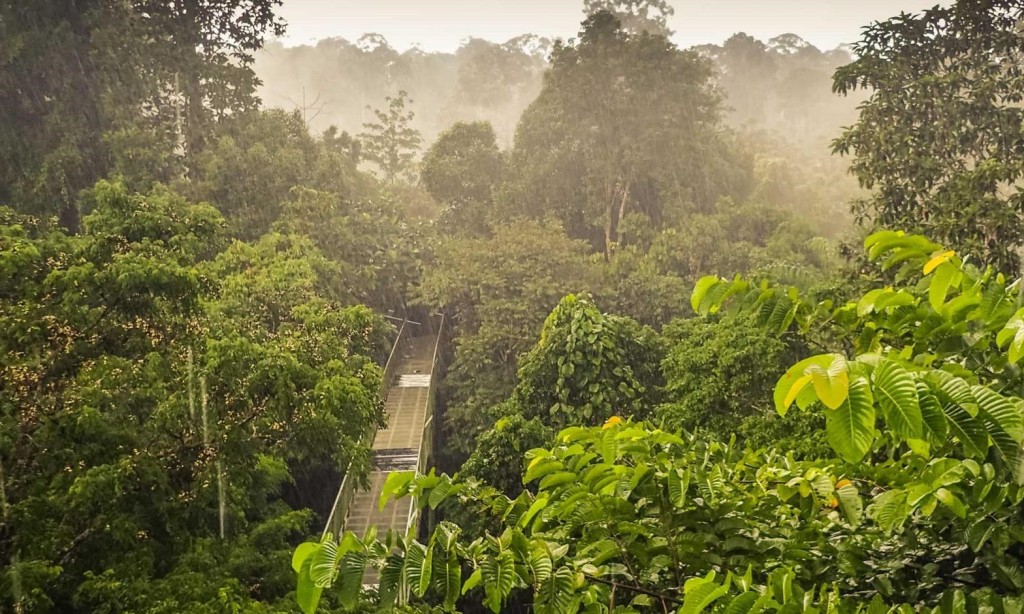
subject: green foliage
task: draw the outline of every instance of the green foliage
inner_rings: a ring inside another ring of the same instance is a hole
[[[526,491],[512,499],[492,489],[439,476],[405,476],[393,484],[392,495],[415,495],[420,505],[434,505],[449,498],[494,516],[498,529],[476,538],[443,521],[423,544],[391,533],[379,542],[373,533],[362,539],[348,533],[341,542],[367,555],[369,566],[393,565],[406,592],[380,594],[381,606],[425,596],[453,611],[454,597],[478,595],[491,612],[505,611],[505,602],[526,592],[537,611],[569,612],[630,606],[631,611],[746,611],[756,602],[769,611],[812,611],[826,605],[834,611],[853,612],[871,603],[940,609],[950,599],[969,599],[976,604],[1015,607],[1020,598],[986,589],[964,595],[956,585],[962,577],[942,567],[957,560],[945,558],[966,545],[962,514],[968,513],[954,492],[984,478],[980,465],[948,459],[904,467],[903,473],[865,468],[879,495],[869,495],[861,478],[841,478],[835,466],[818,462],[801,463],[773,454],[759,455],[691,437],[680,437],[644,425],[610,421],[604,427],[565,429],[554,448],[531,450],[524,481],[538,484],[536,494]],[[877,551],[901,547],[892,534],[894,519],[922,533],[914,557],[941,564],[919,567]],[[906,493],[898,486],[909,479],[915,500],[949,501],[919,517],[905,499],[894,516],[893,496]],[[430,589],[416,592],[422,560],[433,559]],[[352,567],[341,572],[359,580],[365,569]],[[888,582],[876,583],[877,568],[886,569]],[[981,555],[987,548],[975,541],[970,550]]]
[[[1015,317],[1012,286],[990,270],[982,272],[922,237],[884,231],[866,239],[868,255],[912,282],[835,306],[831,301],[810,305],[795,291],[741,280],[705,279],[695,289],[693,303],[698,310],[747,314],[774,336],[805,327],[831,328],[848,349],[801,359],[779,378],[773,394],[777,412],[784,413],[792,406],[824,415],[826,439],[838,458],[799,461],[772,451],[752,452],[692,435],[677,435],[610,416],[601,427],[570,427],[560,432],[553,447],[529,451],[523,483],[535,486],[512,497],[475,481],[409,473],[390,483],[389,494],[416,496],[419,505],[439,506],[449,499],[470,513],[491,515],[482,535],[463,533],[455,549],[435,545],[456,530],[443,522],[423,544],[390,534],[382,545],[373,534],[359,541],[373,566],[385,565],[385,554],[398,569],[429,556],[468,567],[459,594],[476,597],[493,612],[504,611],[510,602],[531,595],[537,611],[613,610],[615,603],[639,610],[744,611],[759,602],[766,609],[802,611],[823,606],[835,611],[929,610],[1018,607],[1024,588],[1017,555],[1021,523],[1016,511],[1023,496],[1020,450],[1024,437],[1024,402],[1003,385],[1015,370],[1005,356],[1014,336],[1002,332]],[[552,316],[536,353],[555,341],[553,322],[580,331],[592,307],[570,298]],[[430,593],[407,593],[398,600],[422,597],[442,602],[451,596],[447,575]],[[947,330],[963,342],[955,345],[935,330]],[[381,596],[383,606],[395,598],[389,593]],[[779,303],[788,315],[778,322]],[[405,585],[416,579],[402,571]]]
[[[748,317],[728,317],[713,319],[680,319],[667,326],[662,333],[668,351],[661,368],[665,378],[665,401],[655,412],[656,418],[669,428],[703,431],[720,440],[728,440],[733,433],[741,433],[741,441],[756,448],[774,445],[781,449],[796,450],[806,453],[815,450],[815,439],[820,440],[820,425],[807,417],[781,419],[786,426],[784,433],[774,424],[779,422],[770,400],[775,383],[785,370],[807,348],[798,340],[782,340],[767,332]],[[765,437],[764,428],[775,429],[772,437]]]
[[[515,412],[517,408],[514,403],[510,403],[506,414],[497,420],[492,429],[483,433],[477,441],[476,448],[459,470],[460,475],[467,479],[475,479],[492,486],[513,497],[519,494],[523,488],[521,477],[525,466],[524,455],[529,450],[547,445],[553,439],[554,430],[546,426],[538,417],[527,419]]]
[[[327,260],[335,273],[326,292],[336,297],[370,306],[382,311],[391,310],[404,303],[412,285],[419,280],[423,262],[428,256],[422,229],[405,221],[396,206],[384,199],[352,200],[333,192],[325,192],[304,187],[297,187],[292,189],[274,228],[282,232],[309,237]]]
[[[236,242],[225,249],[225,222],[210,205],[189,203],[161,186],[146,195],[132,194],[121,184],[101,182],[89,192],[93,211],[83,219],[83,234],[71,236],[33,219],[2,211],[0,220],[0,318],[0,493],[0,555],[5,573],[0,589],[1,602],[40,612],[187,611],[266,610],[289,591],[287,576],[280,573],[294,535],[307,531],[313,516],[304,508],[329,505],[305,494],[326,474],[336,476],[351,459],[365,460],[352,435],[383,419],[378,395],[381,373],[370,357],[379,354],[388,326],[365,308],[345,308],[322,293],[320,269],[326,262],[302,236],[269,235],[253,246]],[[231,541],[219,540],[217,481],[224,475],[225,527]]]
[[[569,295],[562,300],[545,321],[538,344],[521,360],[513,401],[525,417],[539,417],[543,423],[559,428],[568,424],[598,424],[617,413],[629,416],[643,416],[656,401],[661,378],[658,367],[663,353],[659,340],[652,330],[641,326],[631,319],[601,313],[588,297]]]
[[[866,223],[921,232],[995,265],[1000,270],[1015,270],[1022,238],[1019,221],[1024,201],[1015,186],[1024,169],[1016,144],[1022,137],[1024,114],[1018,103],[1024,91],[1016,66],[1010,68],[1004,59],[1019,52],[1019,26],[1024,10],[1013,0],[961,0],[949,6],[937,6],[917,14],[905,14],[868,26],[853,49],[858,60],[836,71],[833,90],[843,94],[859,89],[870,90],[870,97],[861,107],[860,120],[833,143],[834,152],[852,156],[852,170],[866,188],[875,188],[871,197],[855,205],[855,213]]]
[[[745,192],[741,184],[749,174],[718,130],[719,100],[710,87],[711,66],[694,52],[680,51],[664,37],[627,33],[612,14],[601,11],[585,20],[577,45],[556,43],[542,91],[520,120],[510,162],[510,181],[501,200],[511,211],[537,219],[552,215],[561,220],[570,236],[586,240],[609,256],[620,239],[618,227],[628,213],[643,213],[660,228],[667,215],[691,203],[698,210],[709,210],[719,196]]]
[[[345,199],[354,199],[368,192],[367,180],[358,176],[352,156],[332,142],[327,135],[320,142],[310,135],[300,115],[279,110],[269,110],[241,114],[222,121],[211,136],[209,145],[196,158],[189,181],[179,181],[180,189],[193,198],[216,203],[218,208],[230,222],[235,236],[247,240],[252,240],[267,232],[282,213],[294,187],[303,186],[334,193]]]
[[[827,246],[820,245],[823,240],[810,228],[784,209],[762,205],[737,205],[728,199],[723,199],[716,204],[714,213],[689,216],[685,224],[665,229],[653,239],[649,257],[664,272],[674,274],[691,283],[708,274],[725,274],[754,271],[772,272],[773,268],[785,266],[805,272],[799,285],[812,285],[822,274],[836,268],[835,256],[831,255]]]
[[[443,223],[452,234],[480,234],[486,230],[486,221],[493,203],[493,192],[502,179],[504,160],[498,148],[493,128],[486,122],[463,123],[459,122],[443,132],[425,154],[421,169],[421,179],[430,195],[445,206],[442,215]]]
[[[580,242],[569,239],[557,224],[531,221],[519,221],[495,227],[493,238],[450,238],[442,240],[435,250],[432,265],[426,272],[418,292],[422,303],[446,310],[456,335],[456,354],[445,383],[449,400],[446,447],[451,453],[465,456],[475,449],[475,436],[499,417],[485,414],[488,409],[506,400],[515,386],[519,356],[531,349],[548,315],[568,290],[585,291],[594,275],[592,264],[586,259],[586,247]]]
[[[371,109],[378,121],[364,124],[365,132],[360,135],[362,157],[366,160],[374,163],[379,169],[387,183],[394,184],[400,177],[411,178],[413,169],[413,161],[420,148],[422,140],[419,132],[409,125],[415,114],[411,111],[406,112],[406,105],[412,102],[405,91],[400,91],[396,97],[385,96],[386,110]]]
[[[148,190],[154,181],[170,181],[192,166],[192,156],[204,149],[206,132],[218,117],[255,108],[257,79],[250,68],[253,53],[268,36],[281,35],[284,24],[274,13],[279,0],[241,0],[183,5],[154,1],[112,4],[93,0],[75,3],[46,0],[29,4],[8,2],[0,6],[4,50],[0,52],[0,133],[5,134],[0,150],[0,200],[15,204],[23,210],[42,215],[60,214],[62,224],[77,231],[80,220],[74,204],[79,192],[114,172],[124,173],[133,186]]]

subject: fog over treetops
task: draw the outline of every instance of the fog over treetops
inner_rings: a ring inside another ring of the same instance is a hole
[[[312,131],[322,131],[333,125],[344,132],[359,133],[373,115],[368,107],[380,107],[385,97],[403,90],[409,93],[415,115],[412,124],[429,144],[445,128],[458,121],[490,121],[504,147],[511,144],[520,115],[539,93],[554,40],[528,33],[498,44],[478,37],[468,39],[453,53],[428,51],[415,47],[399,52],[381,34],[367,33],[354,42],[341,38],[322,39],[314,45],[287,46],[275,40],[255,55],[254,70],[263,83],[258,92],[265,106],[304,111]],[[738,129],[765,130],[787,135],[788,140],[807,143],[827,156],[826,143],[837,135],[842,126],[854,123],[860,96],[836,97],[831,90],[833,71],[853,59],[844,47],[823,51],[792,32],[762,41],[740,32],[719,45],[709,44],[692,48],[713,62],[720,92],[725,98],[727,124]]]

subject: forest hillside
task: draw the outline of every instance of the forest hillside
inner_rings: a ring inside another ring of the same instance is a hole
[[[1018,0],[961,0],[865,24],[850,48],[823,52],[790,33],[764,42],[740,33],[717,45],[681,49],[668,35],[673,6],[664,0],[585,0],[576,37],[550,41],[527,35],[502,44],[471,38],[454,54],[396,51],[379,35],[284,48],[282,1],[0,0],[0,612],[145,614],[250,612],[677,613],[1019,613],[1024,606],[1024,283],[1021,279],[1024,203],[1024,9]]]

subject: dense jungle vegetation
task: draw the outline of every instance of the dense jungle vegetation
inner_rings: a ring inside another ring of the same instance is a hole
[[[552,41],[528,34],[501,44],[472,38],[454,54],[396,51],[379,35],[291,48],[281,46],[280,0],[0,0],[0,612],[142,614],[253,612],[727,612],[1021,612],[1024,605],[1024,283],[1021,279],[1024,201],[1024,7],[1017,0],[961,0],[867,25],[850,50],[820,51],[791,33],[763,42],[739,33],[723,43],[682,50],[667,37],[672,6],[663,0],[586,0],[578,37]],[[429,532],[320,535],[342,477],[365,481],[373,456],[362,434],[387,424],[380,386],[399,320],[411,313],[443,312],[449,327],[440,454],[434,471],[391,473],[383,495],[435,510]],[[362,586],[371,567],[380,582]]]

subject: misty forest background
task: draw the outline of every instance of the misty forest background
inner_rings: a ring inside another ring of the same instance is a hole
[[[278,1],[0,0],[0,612],[670,612],[1019,612],[1024,606],[1024,372],[1024,286],[1019,282],[1024,146],[1024,7],[1012,0],[964,0],[868,25],[852,46],[821,51],[791,32],[763,42],[739,32],[721,44],[680,49],[668,39],[672,7],[664,0],[586,0],[578,37],[554,41],[529,33],[502,43],[470,38],[454,53],[394,50],[380,34],[286,48]],[[399,318],[436,312],[447,318],[438,475],[400,477],[387,489],[435,509],[425,535],[345,535],[316,542],[343,476],[366,481],[372,453],[361,435],[386,424],[380,387]],[[361,592],[367,566],[379,569],[379,586]]]

